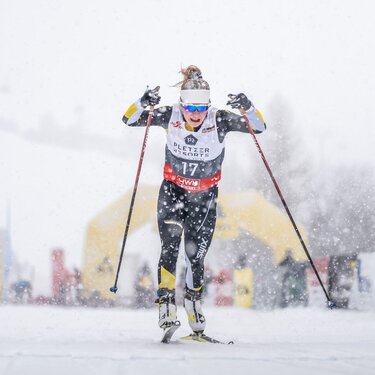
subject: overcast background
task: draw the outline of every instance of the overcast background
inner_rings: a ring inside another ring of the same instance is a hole
[[[269,130],[258,138],[267,151],[268,140],[277,129],[273,108],[285,110],[287,121],[300,141],[304,157],[313,162],[317,180],[323,168],[328,164],[358,166],[375,164],[373,155],[375,112],[373,103],[375,84],[373,1],[313,0],[262,0],[204,1],[140,0],[136,2],[112,1],[0,1],[0,227],[6,227],[7,209],[10,213],[12,246],[18,261],[34,266],[36,290],[49,293],[49,255],[52,248],[59,247],[66,249],[68,266],[81,265],[86,225],[97,213],[132,187],[143,136],[143,130],[122,128],[121,118],[126,108],[143,93],[146,86],[161,85],[162,105],[176,102],[179,92],[171,86],[180,80],[180,66],[198,65],[211,86],[213,105],[224,109],[228,93],[246,92],[264,115]],[[222,185],[225,190],[241,190],[241,176],[251,173],[252,164],[261,162],[250,139],[229,135]],[[141,181],[158,185],[161,181],[165,135],[160,128],[151,130]]]

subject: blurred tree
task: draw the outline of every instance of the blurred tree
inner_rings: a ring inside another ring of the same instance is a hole
[[[271,103],[267,117],[267,124],[269,128],[267,137],[267,142],[261,141],[261,146],[275,178],[286,201],[296,221],[302,222],[305,226],[310,218],[309,214],[311,190],[312,170],[311,158],[297,128],[294,123],[292,113],[288,105],[282,97],[275,97]],[[254,187],[275,203],[283,210],[284,209],[262,160],[260,157],[256,169],[254,181]]]
[[[370,252],[374,251],[375,231],[375,180],[373,174],[373,168],[369,166],[356,167],[348,166],[333,167],[328,175],[330,176],[324,187],[315,201],[312,224],[313,229],[311,232],[313,241],[316,246],[316,255],[353,255],[363,252]]]

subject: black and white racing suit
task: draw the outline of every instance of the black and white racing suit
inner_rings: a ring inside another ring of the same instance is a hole
[[[167,130],[167,141],[165,149],[164,179],[160,189],[158,201],[158,224],[161,243],[161,254],[158,267],[158,283],[159,295],[166,289],[175,290],[176,265],[183,232],[187,267],[186,276],[186,288],[199,293],[203,287],[204,267],[204,259],[211,243],[214,232],[216,220],[216,208],[218,193],[218,183],[221,178],[221,168],[224,157],[225,146],[224,141],[226,134],[232,131],[250,133],[245,121],[241,116],[225,110],[219,110],[210,106],[205,119],[199,128],[189,130],[179,105],[156,108],[151,121],[151,126],[159,126]],[[129,126],[146,126],[149,111],[145,110],[139,100],[130,106],[123,118],[123,122]],[[252,107],[246,114],[255,133],[261,133],[266,127],[263,118],[259,111]]]

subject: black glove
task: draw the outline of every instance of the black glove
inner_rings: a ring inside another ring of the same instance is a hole
[[[161,98],[159,95],[160,86],[158,86],[153,89],[149,89],[147,85],[147,88],[145,92],[141,98],[141,105],[145,108],[148,106],[154,106],[158,104],[159,104]]]
[[[248,111],[252,106],[252,102],[248,99],[246,95],[242,93],[236,95],[232,94],[227,94],[230,99],[227,103],[227,105],[229,105],[234,109],[240,109],[246,111]]]

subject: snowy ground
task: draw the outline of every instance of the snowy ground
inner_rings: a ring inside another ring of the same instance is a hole
[[[298,374],[375,374],[375,312],[343,311],[332,311],[315,308],[262,311],[207,307],[206,314],[208,322],[206,333],[217,338],[236,341],[234,345],[221,345],[174,341],[169,345],[159,343],[160,331],[156,322],[157,310],[89,309],[44,307],[0,306],[0,375],[65,374],[73,375],[150,374],[228,374],[233,373],[272,374],[285,373],[289,375]],[[181,336],[189,333],[184,315],[181,310],[182,327],[176,336]]]

